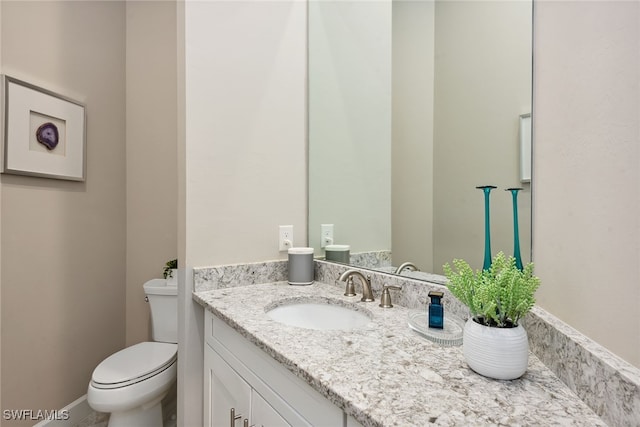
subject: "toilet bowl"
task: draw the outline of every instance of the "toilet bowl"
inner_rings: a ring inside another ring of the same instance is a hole
[[[162,417],[162,400],[175,382],[177,377],[177,344],[173,342],[154,342],[139,343],[114,353],[103,361],[94,369],[87,393],[87,402],[94,410],[110,414],[108,427],[161,427],[163,422]],[[155,279],[144,284],[151,311],[154,341],[160,336],[164,340],[177,341],[177,288],[168,286],[165,280]]]

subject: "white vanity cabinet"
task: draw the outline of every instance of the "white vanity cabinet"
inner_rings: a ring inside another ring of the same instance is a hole
[[[230,366],[221,358],[219,354],[211,349],[205,352],[205,361],[206,377],[205,401],[210,402],[209,407],[205,414],[205,426],[243,426],[245,419],[248,425],[278,427],[290,425]],[[230,417],[234,418],[233,423]]]
[[[205,377],[205,402],[209,402],[209,407],[205,412],[204,421],[205,426],[227,426],[231,425],[230,421],[231,411],[239,417],[240,422],[234,425],[242,425],[242,418],[250,418],[251,400],[251,387],[214,351],[206,350],[204,355]]]
[[[210,312],[205,310],[204,381],[204,420],[207,427],[242,427],[246,418],[249,426],[275,427],[280,426],[349,426],[358,425],[353,418],[346,416],[343,411],[259,348],[247,340]],[[238,418],[232,424],[230,415],[233,407]]]

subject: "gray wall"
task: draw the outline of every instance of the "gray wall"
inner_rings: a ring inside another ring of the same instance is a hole
[[[59,409],[85,394],[92,370],[102,359],[125,346],[149,339],[149,312],[142,289],[144,281],[161,276],[165,261],[177,257],[177,195],[176,4],[168,1],[149,2],[15,2],[1,2],[1,71],[85,102],[87,109],[87,181],[83,183],[6,175],[0,176],[0,230],[1,234],[0,285],[2,333],[0,337],[2,409]],[[2,425],[21,425],[5,420]]]
[[[537,273],[543,281],[536,297],[541,306],[636,366],[640,366],[640,319],[637,314],[640,303],[640,193],[638,189],[640,176],[640,3],[617,1],[591,2],[537,2],[535,10],[534,129],[534,258]]]
[[[7,175],[1,175],[2,209],[0,215],[2,255],[1,261],[2,373],[2,409],[60,409],[84,394],[93,369],[105,357],[125,345],[126,218],[125,109],[125,2],[22,2],[2,1],[2,72],[74,98],[86,104],[87,124],[87,177],[85,183]],[[3,421],[3,425],[31,425],[31,422],[16,423]]]

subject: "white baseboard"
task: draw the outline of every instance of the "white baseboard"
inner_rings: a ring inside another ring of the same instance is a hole
[[[94,412],[92,408],[88,404],[86,395],[84,395],[57,412],[54,416],[59,419],[43,420],[33,426],[35,427],[71,427],[77,424]]]

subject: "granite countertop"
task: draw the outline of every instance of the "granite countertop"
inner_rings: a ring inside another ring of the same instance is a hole
[[[309,286],[290,286],[285,282],[271,283],[195,292],[194,299],[311,386],[365,426],[408,426],[412,425],[477,426],[499,425],[518,426],[606,426],[604,422],[534,355],[530,353],[528,370],[522,378],[511,381],[490,380],[471,371],[463,360],[462,347],[444,347],[427,340],[407,326],[408,309],[397,305],[389,309],[379,308],[378,302],[360,303],[360,297],[345,297],[338,287],[317,282]],[[355,304],[372,315],[372,321],[361,329],[319,331],[284,325],[269,318],[265,313],[265,307],[272,307],[280,300],[294,301],[330,298],[338,304]]]

